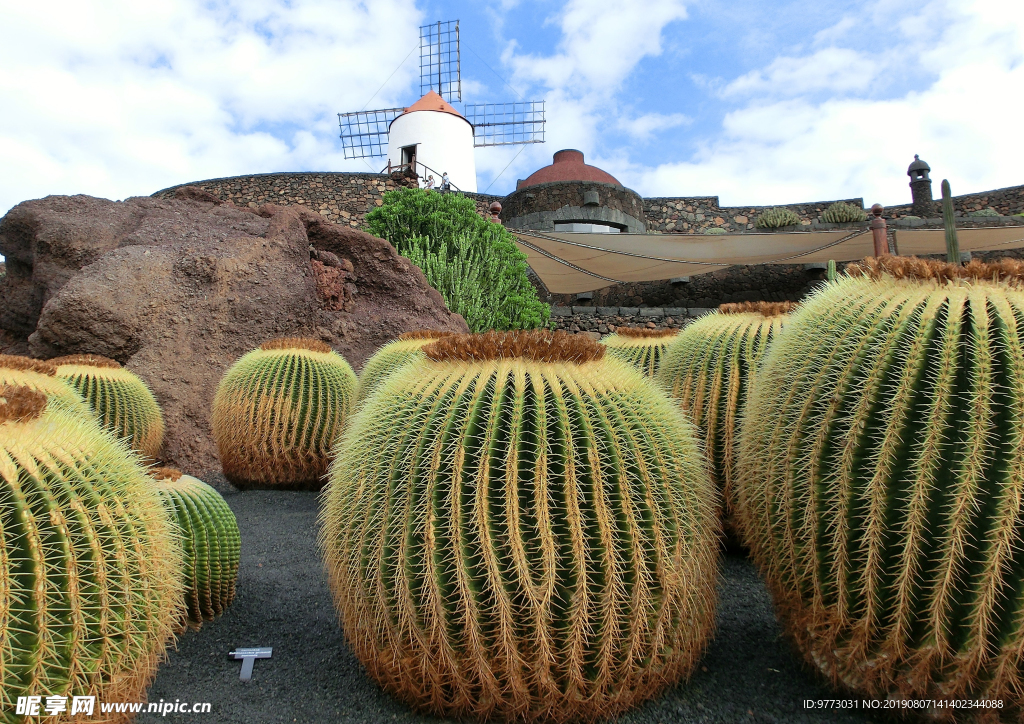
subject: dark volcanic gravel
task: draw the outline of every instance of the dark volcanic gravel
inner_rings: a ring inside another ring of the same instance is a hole
[[[149,691],[149,701],[211,702],[212,712],[205,714],[140,714],[135,721],[142,723],[187,721],[205,724],[225,722],[371,723],[386,722],[425,724],[444,721],[416,714],[372,684],[346,646],[315,545],[317,493],[262,491],[224,494],[237,517],[242,539],[242,557],[235,601],[222,618],[182,635]],[[771,609],[769,598],[752,565],[740,555],[728,554],[723,559],[717,634],[693,676],[656,699],[616,720],[622,724],[817,722],[842,723],[882,721],[881,717],[862,711],[804,710],[804,699],[841,699],[802,668],[782,638]],[[240,664],[226,655],[235,647],[273,646],[273,658],[256,661],[251,682],[239,681]]]

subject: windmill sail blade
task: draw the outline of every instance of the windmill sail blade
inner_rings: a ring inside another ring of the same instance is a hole
[[[387,155],[389,124],[404,111],[403,107],[377,110],[338,114],[344,158],[353,159]]]
[[[453,21],[441,21],[420,27],[420,94],[424,95],[432,89],[448,102],[461,101],[461,82],[459,32],[459,20]]]
[[[467,104],[464,109],[464,117],[472,124],[474,131],[474,146],[515,145],[544,142],[545,118],[545,101],[540,101],[526,102],[494,103],[484,104]]]

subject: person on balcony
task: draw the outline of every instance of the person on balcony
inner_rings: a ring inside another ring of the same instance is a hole
[[[446,171],[445,171],[442,176],[440,190],[443,192],[450,192],[450,182],[449,177]]]
[[[429,175],[424,183],[424,190],[433,190],[435,185],[435,181],[433,175]]]

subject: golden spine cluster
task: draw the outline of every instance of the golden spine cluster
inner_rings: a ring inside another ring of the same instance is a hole
[[[632,365],[649,377],[653,377],[657,374],[666,350],[676,337],[678,330],[672,329],[651,330],[643,328],[632,328],[620,327],[613,333],[602,338],[601,343],[607,347],[607,353]]]

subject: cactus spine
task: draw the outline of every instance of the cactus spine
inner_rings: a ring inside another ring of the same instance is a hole
[[[756,366],[771,340],[778,334],[795,305],[789,302],[777,303],[757,302],[721,305],[718,312],[701,317],[682,330],[668,350],[656,380],[691,417],[702,433],[713,479],[722,495],[725,532],[732,537],[737,535],[735,515],[736,442],[740,418],[744,410]]]
[[[157,468],[149,471],[149,475],[157,481],[155,487],[181,534],[184,557],[184,571],[186,614],[188,624],[196,628],[222,614],[233,600],[240,558],[240,538],[236,518],[224,498],[213,488],[200,480],[172,468]]]
[[[742,425],[739,465],[740,511],[755,561],[767,580],[779,616],[809,663],[849,690],[876,698],[925,699],[1002,699],[1005,703],[998,716],[1015,721],[1020,717],[1024,647],[1024,540],[1020,491],[1024,483],[1024,307],[1020,262],[956,265],[886,256],[846,270],[855,273],[813,295],[791,319],[762,361]],[[937,708],[927,713],[936,718],[952,718],[952,709]]]
[[[165,426],[161,410],[153,393],[141,378],[124,368],[116,361],[102,356],[82,354],[59,357],[49,361],[57,366],[57,375],[82,395],[103,426],[111,430],[117,437],[126,439],[130,447],[149,459],[157,459],[162,444]]]
[[[953,264],[959,264],[961,263],[954,211],[951,194],[951,189],[948,180],[944,179],[941,184],[942,202],[942,211],[947,251],[947,262]]]
[[[172,634],[183,605],[180,584],[181,551],[159,499],[147,485],[145,473],[138,460],[106,430],[60,402],[26,386],[2,385],[0,389],[0,685],[0,722],[22,722],[22,717],[15,714],[18,696],[100,696],[103,700],[140,701]],[[53,721],[68,721],[67,712]]]
[[[414,706],[445,716],[500,716],[509,720],[582,721],[615,715],[688,674],[706,644],[713,625],[717,557],[714,494],[689,422],[655,387],[624,362],[603,359],[604,347],[580,336],[534,332],[451,336],[423,348],[427,360],[407,366],[388,379],[354,416],[339,443],[325,496],[320,542],[334,595],[350,642],[371,675],[387,689]]]
[[[284,338],[270,341],[239,359],[227,372],[218,385],[213,404],[211,424],[226,478],[240,488],[257,487],[319,489],[328,465],[331,447],[342,426],[354,399],[357,379],[347,361],[321,341],[299,338]]]
[[[421,349],[426,345],[452,333],[430,330],[402,333],[397,339],[383,346],[368,359],[360,374],[356,401],[357,405],[371,395],[384,379],[411,360],[422,359]]]
[[[608,354],[631,364],[649,377],[653,377],[657,372],[666,349],[676,337],[678,329],[655,329],[619,327],[614,333],[606,336],[600,342],[607,347]]]

